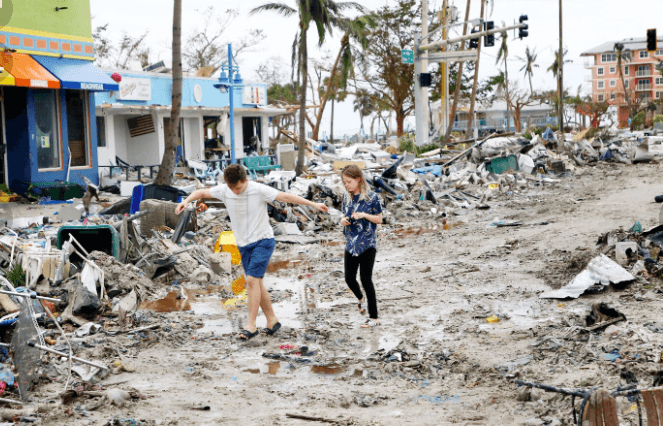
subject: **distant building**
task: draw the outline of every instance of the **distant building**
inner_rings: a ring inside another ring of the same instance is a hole
[[[473,122],[473,128],[478,127],[481,134],[496,131],[515,131],[515,126],[513,112],[509,120],[509,125],[507,125],[507,108],[505,100],[493,101],[488,107],[478,102],[475,106],[476,112],[476,122]],[[544,103],[534,105],[524,106],[521,111],[521,127],[523,130],[532,126],[539,126],[556,125],[557,121],[556,113],[551,105]],[[467,130],[467,124],[469,117],[469,105],[465,104],[458,107],[453,124],[453,131],[458,131],[463,132]],[[440,102],[439,100],[431,104],[433,123],[435,127],[439,126],[440,118]]]
[[[580,54],[586,58],[585,67],[592,70],[591,76],[586,76],[586,81],[592,82],[592,101],[597,102],[605,101],[618,108],[618,119],[620,128],[627,126],[629,114],[628,107],[624,94],[624,89],[639,102],[648,102],[663,98],[663,76],[657,67],[663,59],[663,48],[660,48],[655,52],[647,52],[646,47],[646,38],[631,38],[619,41],[609,41]],[[617,42],[624,45],[622,52],[622,68],[624,85],[617,67],[617,52],[614,47]],[[663,37],[658,37],[659,48],[663,46]]]

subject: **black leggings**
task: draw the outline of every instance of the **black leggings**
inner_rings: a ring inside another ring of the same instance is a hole
[[[361,282],[367,297],[369,316],[372,319],[378,319],[378,313],[376,296],[374,286],[372,280],[372,272],[376,255],[376,248],[368,248],[358,256],[354,256],[345,250],[345,280],[349,288],[360,301],[363,297],[362,293],[356,278],[358,269],[360,269],[360,276]]]

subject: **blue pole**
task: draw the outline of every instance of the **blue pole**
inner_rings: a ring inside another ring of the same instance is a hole
[[[229,109],[230,131],[230,135],[231,141],[230,145],[231,151],[231,164],[236,164],[235,147],[234,119],[234,113],[233,94],[234,90],[233,79],[233,66],[232,51],[231,44],[228,44],[229,82]]]

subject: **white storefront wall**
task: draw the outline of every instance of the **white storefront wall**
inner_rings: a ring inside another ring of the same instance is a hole
[[[116,164],[115,156],[132,165],[151,165],[160,164],[165,148],[165,139],[164,118],[170,118],[170,111],[145,112],[140,114],[129,114],[120,109],[115,110],[105,109],[101,114],[98,110],[97,115],[105,117],[106,127],[106,147],[98,147],[99,165],[105,165]],[[203,112],[183,112],[181,114],[185,156],[190,159],[204,159],[204,151]],[[154,126],[155,132],[134,137],[130,135],[127,119],[147,114],[151,115]]]

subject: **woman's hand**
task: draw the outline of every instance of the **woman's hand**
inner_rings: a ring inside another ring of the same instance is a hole
[[[353,213],[351,217],[356,220],[363,219],[365,219],[367,215],[365,214],[367,213],[359,212],[355,212],[357,213]]]
[[[348,218],[346,217],[344,217],[341,222],[341,225],[344,226],[349,226],[350,224],[350,222]]]

